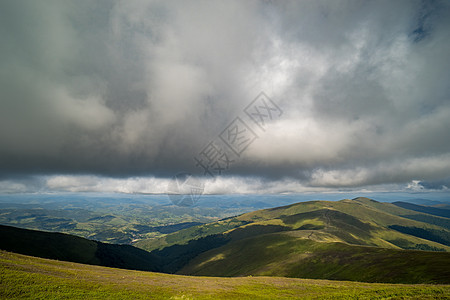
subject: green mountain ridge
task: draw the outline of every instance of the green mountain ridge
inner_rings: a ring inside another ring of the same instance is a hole
[[[403,216],[434,217],[427,214],[406,209],[387,203],[382,203],[366,198],[357,198],[352,200],[330,201],[311,201],[252,212],[217,222],[196,226],[167,235],[161,239],[138,241],[135,245],[149,251],[157,257],[161,264],[159,268],[164,272],[192,275],[223,276],[237,276],[260,275],[349,280],[363,280],[369,282],[390,282],[417,283],[421,282],[446,283],[450,281],[449,231],[444,227],[411,219]],[[426,250],[428,251],[406,251],[406,249]]]
[[[326,233],[327,241],[344,242],[349,244],[375,246],[399,249],[409,249],[415,245],[423,244],[443,250],[450,251],[450,247],[440,243],[400,232],[388,226],[401,226],[411,228],[420,228],[441,232],[445,239],[449,231],[444,227],[431,223],[436,219],[427,214],[404,209],[388,203],[381,203],[365,198],[357,198],[353,200],[329,201],[314,201],[297,203],[285,206],[251,212],[216,222],[196,226],[173,233],[160,238],[143,240],[133,243],[138,247],[149,251],[165,248],[172,245],[183,245],[192,240],[216,234],[227,234],[233,231],[239,232],[245,229],[246,233],[252,230],[248,227],[257,226],[261,229],[263,225],[267,230],[274,225],[278,226],[278,231],[301,230],[313,230],[312,233]],[[409,216],[416,217],[433,218],[428,222],[413,220]],[[408,240],[408,246],[402,246],[396,245],[395,240]],[[435,217],[442,221],[450,221],[449,218]]]

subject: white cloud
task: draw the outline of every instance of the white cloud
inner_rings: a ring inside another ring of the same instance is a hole
[[[18,193],[27,192],[29,191],[29,187],[25,184],[24,183],[16,182],[13,180],[2,180],[4,181],[0,181],[0,191],[3,193]]]
[[[50,191],[67,192],[106,192],[129,193],[166,193],[169,181],[170,180],[152,177],[133,177],[124,179],[114,178],[109,178],[87,175],[83,176],[63,175],[58,175],[54,176],[48,176],[45,180],[45,188]]]

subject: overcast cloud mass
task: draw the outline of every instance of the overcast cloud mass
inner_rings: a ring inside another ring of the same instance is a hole
[[[219,179],[207,185],[206,192],[217,193],[263,191],[277,193],[281,192],[400,186],[414,190],[427,189],[444,190],[450,188],[450,1],[131,1],[25,1],[0,1],[0,191],[55,190],[82,191],[163,192],[169,179],[180,170],[202,175],[204,171],[195,165],[194,157],[226,128],[262,90],[283,110],[282,116],[269,123],[265,131],[255,128],[258,137]]]

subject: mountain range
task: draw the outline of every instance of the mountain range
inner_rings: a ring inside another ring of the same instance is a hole
[[[448,209],[440,207],[432,207],[401,203],[384,203],[365,198],[356,198],[337,201],[311,201],[255,211],[205,224],[189,224],[190,227],[173,232],[170,227],[164,235],[157,238],[139,240],[132,245],[109,244],[64,234],[28,230],[5,226],[0,226],[0,249],[35,256],[97,265],[187,275],[216,276],[270,276],[396,283],[450,283],[450,219],[446,216]]]
[[[357,198],[338,201],[317,201],[303,202],[286,206],[256,211],[215,222],[192,227],[155,239],[138,241],[134,245],[150,252],[158,257],[160,271],[180,274],[218,276],[239,276],[260,275],[365,281],[370,282],[435,282],[444,283],[450,281],[450,235],[448,218],[403,208],[399,205],[378,202],[367,198]],[[442,213],[437,207],[435,212]]]

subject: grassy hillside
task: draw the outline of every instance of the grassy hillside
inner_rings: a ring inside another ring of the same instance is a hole
[[[136,246],[146,249],[156,256],[161,264],[160,270],[171,273],[197,274],[221,276],[264,275],[335,279],[395,282],[449,282],[442,279],[450,277],[444,270],[435,274],[430,266],[434,265],[450,269],[450,253],[438,253],[414,251],[403,252],[397,250],[406,249],[446,252],[450,250],[450,231],[444,227],[403,217],[402,215],[410,215],[418,217],[439,218],[420,212],[413,211],[387,203],[382,203],[364,198],[358,198],[353,200],[304,202],[281,207],[256,211],[216,222],[193,227],[170,234],[162,238],[137,242]],[[390,278],[388,270],[401,266],[411,269],[405,274],[395,274]],[[413,255],[413,263],[403,263],[402,258]],[[282,239],[274,245],[269,244],[272,238]],[[233,251],[240,245],[245,246],[241,251]],[[312,254],[313,249],[327,249]],[[358,260],[351,254],[352,252],[359,253]],[[385,268],[379,261],[385,261]],[[285,261],[293,262],[287,265]],[[309,266],[301,271],[302,267]],[[367,271],[364,275],[361,270]]]
[[[229,243],[222,247],[203,253],[194,259],[178,273],[183,274],[211,276],[246,276],[250,275],[269,276],[279,276],[320,279],[349,280],[371,282],[410,283],[450,283],[450,252],[411,251],[362,246],[355,246],[342,243],[329,243],[319,242],[295,236],[296,232],[292,232],[261,235],[255,237]]]
[[[5,299],[60,299],[64,298],[77,299],[211,299],[291,299],[295,298],[318,299],[347,299],[351,298],[368,299],[387,299],[391,298],[412,299],[429,299],[444,298],[450,294],[450,285],[410,285],[366,283],[269,277],[248,277],[232,278],[194,277],[164,274],[108,268],[37,258],[0,251],[0,277],[1,281],[0,298]]]
[[[374,208],[385,212],[391,214],[405,218],[422,222],[434,225],[445,228],[450,230],[450,219],[448,215],[448,209],[442,208],[431,207],[416,205],[409,203],[402,202],[386,203],[382,203],[378,202],[365,198],[358,198],[354,200],[364,203],[364,204]]]
[[[107,244],[78,237],[66,234],[30,230],[0,225],[0,249],[33,256],[97,265],[130,269],[143,270],[155,270],[155,257],[147,252],[129,245],[121,245]]]

